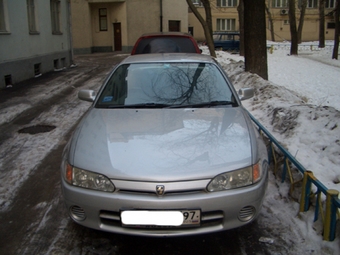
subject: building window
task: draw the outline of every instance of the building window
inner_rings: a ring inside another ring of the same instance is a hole
[[[60,0],[50,0],[51,14],[52,32],[54,34],[61,34],[60,23]]]
[[[35,0],[27,0],[27,8],[28,20],[29,32],[35,34],[33,33],[37,33],[36,20],[35,4]]]
[[[34,64],[34,71],[35,77],[37,77],[41,76],[41,63],[36,63],[38,64]]]
[[[168,24],[169,26],[169,31],[172,32],[180,32],[180,21],[173,20],[169,20]]]
[[[202,6],[202,4],[201,0],[192,0],[192,3],[197,6]]]
[[[5,5],[4,0],[0,0],[0,32],[7,32],[6,21],[5,14],[6,16]]]
[[[272,7],[277,8],[288,7],[288,0],[273,0],[272,3]]]
[[[217,6],[220,7],[236,7],[237,5],[238,0],[217,0]]]
[[[336,0],[325,0],[325,8],[335,8],[335,6]]]
[[[12,84],[12,76],[10,75],[6,75],[4,76],[5,80],[5,82],[6,88],[8,86],[12,86],[13,82]]]
[[[318,6],[318,1],[320,0],[308,0],[307,3],[307,8],[317,8]]]
[[[217,31],[236,31],[236,20],[234,19],[217,19],[217,23],[216,25]]]
[[[106,31],[108,30],[107,21],[107,9],[105,8],[100,8],[99,11],[99,27],[100,31]]]
[[[327,29],[335,29],[335,22],[328,22],[327,25]]]

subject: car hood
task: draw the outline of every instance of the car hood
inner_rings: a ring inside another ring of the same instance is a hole
[[[227,108],[170,109],[102,109],[92,108],[77,128],[72,140],[69,152],[69,162],[76,167],[102,174],[113,179],[143,181],[175,181],[211,178],[220,173],[252,165],[252,154],[250,134],[248,124],[243,107],[231,107]]]

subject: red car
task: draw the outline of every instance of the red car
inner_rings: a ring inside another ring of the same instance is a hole
[[[193,37],[189,34],[178,32],[160,32],[154,33],[143,34],[136,42],[132,50],[131,55],[141,54],[156,53],[171,53],[175,52],[196,53],[200,53],[202,52],[199,48],[197,43]]]

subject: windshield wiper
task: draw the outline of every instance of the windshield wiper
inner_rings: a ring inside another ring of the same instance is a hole
[[[137,104],[121,105],[108,105],[106,108],[138,108],[165,108],[171,106],[167,104],[155,103],[139,103],[141,104]]]
[[[223,105],[229,105],[236,106],[237,104],[233,102],[229,101],[213,101],[209,102],[206,102],[195,104],[176,105],[174,105],[169,108],[196,108],[211,107]]]

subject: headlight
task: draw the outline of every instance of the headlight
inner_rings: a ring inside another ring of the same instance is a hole
[[[68,164],[66,164],[65,171],[65,179],[69,184],[80,187],[96,190],[108,192],[112,192],[116,189],[115,188],[113,184],[106,176],[92,172],[80,169],[72,166]]]
[[[221,174],[217,176],[211,180],[207,187],[207,190],[211,192],[215,191],[219,191],[233,189],[242,187],[250,185],[257,182],[262,178],[263,172],[260,163],[255,164],[255,165],[238,170],[225,173]]]

